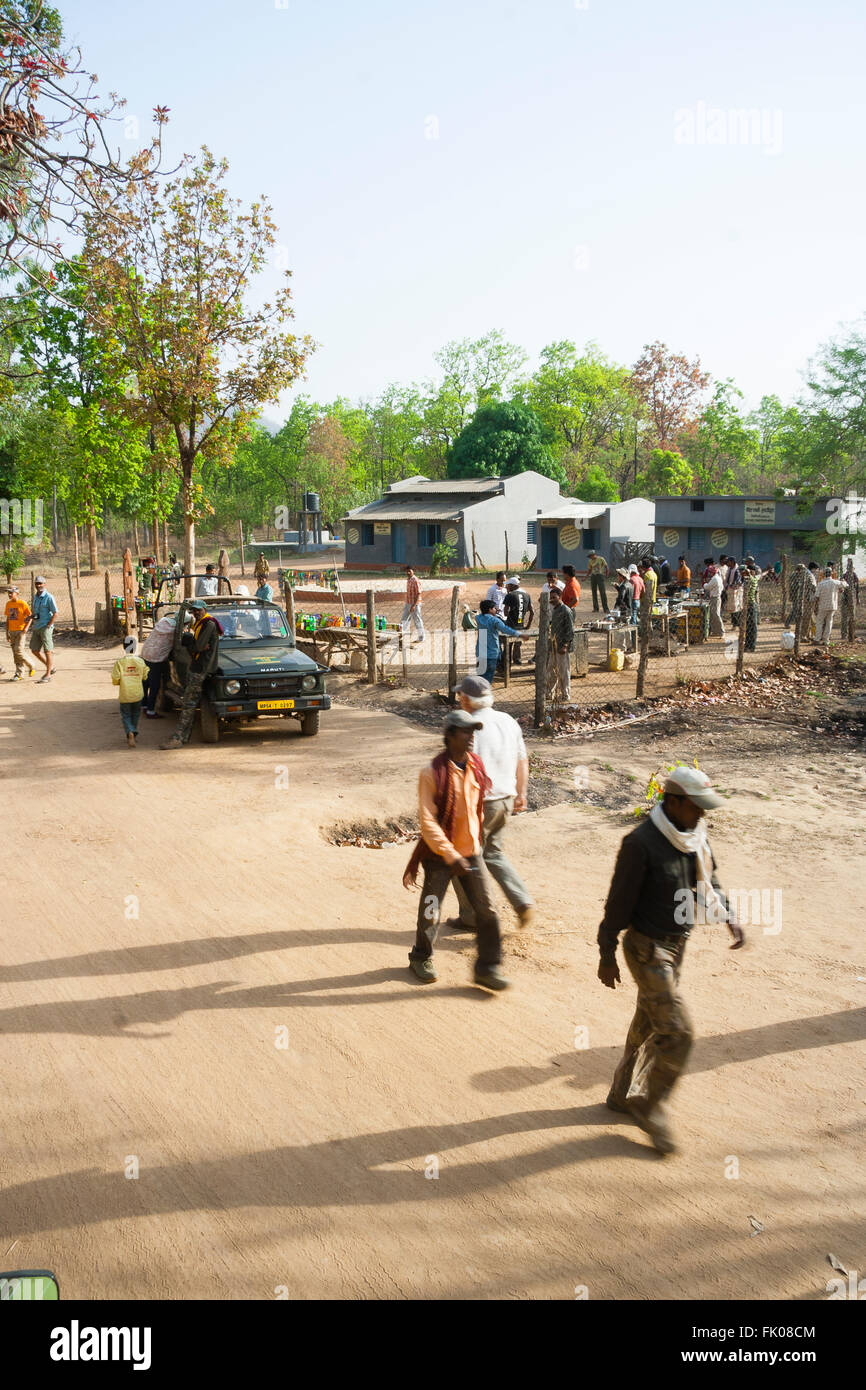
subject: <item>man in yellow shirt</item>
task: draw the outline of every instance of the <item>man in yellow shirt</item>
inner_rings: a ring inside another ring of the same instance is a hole
[[[11,646],[15,667],[15,673],[12,680],[23,680],[23,668],[27,666],[29,678],[33,676],[34,668],[24,651],[24,638],[26,629],[31,616],[31,608],[20,596],[20,591],[16,585],[10,584],[8,591],[9,597],[5,607],[7,639]]]
[[[423,882],[417,920],[416,942],[409,956],[410,966],[417,978],[425,983],[437,980],[432,958],[441,916],[442,901],[455,874],[459,876],[474,915],[479,950],[474,972],[475,983],[496,991],[507,988],[509,982],[500,974],[501,946],[498,918],[491,900],[489,878],[483,862],[481,838],[484,795],[490,783],[480,758],[471,751],[474,732],[483,726],[465,710],[454,710],[447,715],[444,725],[445,749],[419,775],[419,813],[421,833],[402,880],[407,889],[416,885],[419,868],[423,866]]]
[[[150,672],[147,664],[139,657],[135,655],[135,638],[130,636],[124,639],[124,655],[115,662],[112,672],[112,683],[119,688],[120,712],[128,746],[134,748],[136,744],[141,709],[144,698],[144,681]]]

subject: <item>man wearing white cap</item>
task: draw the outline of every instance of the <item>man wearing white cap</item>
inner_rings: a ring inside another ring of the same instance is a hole
[[[522,732],[516,720],[505,712],[493,708],[494,697],[491,685],[486,679],[469,674],[456,689],[461,707],[477,722],[472,748],[481,759],[490,784],[485,795],[481,838],[483,863],[518,916],[521,927],[530,926],[534,915],[533,903],[525,884],[504,853],[503,841],[511,814],[526,810],[529,774],[528,757]],[[460,907],[459,919],[449,923],[453,930],[474,930],[476,923],[475,911],[458,878],[454,878],[454,886]]]
[[[724,804],[705,773],[694,767],[677,767],[666,779],[663,800],[655,803],[649,816],[622,841],[598,934],[600,953],[598,978],[609,989],[622,981],[616,959],[617,940],[622,931],[624,956],[638,988],[637,1006],[606,1103],[612,1110],[630,1114],[651,1139],[658,1152],[666,1154],[675,1150],[667,1119],[667,1099],[684,1068],[692,1043],[692,1025],[678,986],[685,943],[695,923],[725,922],[732,938],[731,950],[743,945],[744,935],[734,918],[716,876],[715,862],[702,821],[706,811]]]
[[[507,580],[504,604],[504,620],[511,627],[519,630],[530,627],[534,616],[534,611],[530,595],[520,587],[520,578],[516,576]],[[522,644],[515,644],[512,651],[512,664],[517,665],[521,664]]]

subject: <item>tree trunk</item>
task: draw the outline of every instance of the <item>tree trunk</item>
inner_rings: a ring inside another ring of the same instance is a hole
[[[164,518],[162,522],[162,564],[168,564],[169,550],[168,525],[167,519]]]
[[[98,568],[97,534],[96,529],[95,522],[90,520],[87,524],[89,551],[89,563],[91,573],[96,573]]]
[[[58,503],[56,481],[52,488],[52,545],[55,555],[58,550]]]
[[[136,558],[142,555],[137,520],[133,520],[133,532]]]
[[[184,544],[184,598],[192,597],[193,585],[190,577],[195,571],[195,521],[193,513],[192,490],[192,462],[182,457],[183,477]]]
[[[159,563],[159,520],[158,515],[154,514],[152,523],[153,555],[157,563]]]

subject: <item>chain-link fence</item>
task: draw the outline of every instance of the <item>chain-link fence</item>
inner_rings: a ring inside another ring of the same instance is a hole
[[[532,574],[520,577],[534,607],[530,625],[521,638],[502,641],[502,658],[495,679],[497,706],[510,712],[528,727],[565,713],[666,695],[693,682],[714,682],[775,658],[782,650],[799,651],[815,641],[863,640],[866,612],[859,602],[859,585],[852,581],[838,589],[831,631],[806,567],[786,566],[784,574],[761,576],[754,590],[738,599],[728,592],[715,608],[695,587],[687,604],[645,606],[636,625],[606,615],[600,591],[594,598],[585,582],[575,614],[575,629],[566,687],[564,662],[558,662],[549,633],[549,600],[542,593],[542,577]],[[447,694],[468,673],[483,672],[488,664],[486,633],[479,658],[479,631],[463,626],[466,613],[475,613],[490,580],[473,577],[422,582],[421,624],[405,617],[405,577],[331,580],[316,588],[315,578],[283,593],[278,570],[273,568],[269,579],[296,625],[298,645],[336,672],[349,673],[366,682]],[[105,608],[114,608],[114,632],[119,631],[122,576],[120,566],[76,578],[73,569],[43,569],[58,607],[57,628],[93,633]],[[248,564],[244,576],[237,564],[228,570],[232,586],[256,587]],[[24,597],[33,591],[30,570],[16,578]],[[613,586],[608,582],[604,595],[613,610]],[[370,613],[372,640],[365,624]]]
[[[643,603],[636,624],[606,616],[600,592],[595,613],[588,584],[584,586],[575,617],[573,648],[566,660],[558,656],[549,630],[550,602],[540,591],[540,578],[529,576],[525,584],[534,602],[534,621],[521,639],[502,639],[502,657],[495,678],[497,705],[527,724],[540,725],[567,712],[667,695],[693,683],[716,682],[774,659],[783,651],[821,639],[826,625],[815,619],[815,598],[792,605],[790,578],[786,575],[747,576],[739,596],[729,591],[715,601],[694,588],[686,602]],[[478,655],[478,632],[462,627],[463,614],[478,607],[471,599],[472,580],[422,595],[423,636],[411,621],[401,628],[402,598],[383,598],[372,589],[373,612],[389,624],[370,644],[358,633],[357,656],[340,655],[334,669],[349,668],[370,681],[377,681],[447,694],[466,673],[484,671],[488,661],[486,634]],[[830,641],[862,639],[864,627],[856,584],[840,590]]]

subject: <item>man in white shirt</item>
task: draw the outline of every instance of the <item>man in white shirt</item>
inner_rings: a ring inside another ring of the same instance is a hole
[[[504,602],[507,590],[506,585],[506,573],[503,571],[497,573],[495,583],[490,586],[485,597],[494,604],[494,612],[497,617],[504,618]]]
[[[492,786],[485,792],[482,834],[482,856],[486,867],[517,914],[521,928],[530,925],[534,916],[534,905],[522,880],[504,854],[503,839],[511,814],[527,810],[528,758],[522,732],[516,720],[504,712],[493,709],[493,694],[489,681],[471,674],[456,688],[461,707],[471,714],[481,727],[474,733],[473,750],[481,760]],[[469,902],[462,890],[459,877],[453,880],[460,907],[459,919],[450,923],[454,930],[475,930],[475,917]]]
[[[559,580],[556,571],[548,571],[546,574],[546,582],[542,587],[541,594],[549,594],[552,588],[556,588],[562,591],[565,586],[564,581]]]
[[[723,579],[721,570],[717,568],[710,578],[703,586],[703,592],[709,600],[710,628],[710,635],[724,637],[725,631],[721,613],[721,598],[723,590]]]
[[[195,597],[218,596],[219,580],[215,572],[215,566],[209,563],[206,567],[206,577],[200,577],[196,579],[195,593]]]
[[[819,645],[828,646],[836,613],[838,609],[839,595],[846,587],[844,582],[833,578],[833,566],[826,566],[824,573],[825,577],[817,584],[816,593],[817,606],[816,611],[816,641]]]

